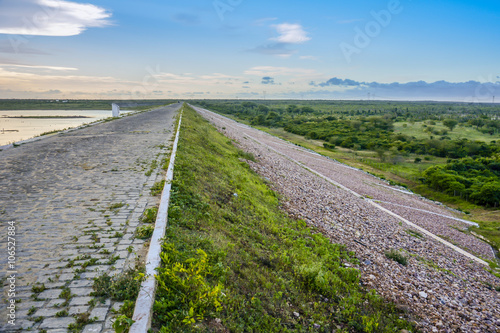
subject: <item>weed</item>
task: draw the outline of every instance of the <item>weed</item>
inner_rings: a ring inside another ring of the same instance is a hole
[[[31,289],[32,292],[37,294],[42,292],[47,289],[46,288],[44,284],[37,283],[33,285]]]
[[[29,316],[35,313],[37,309],[33,306],[29,309],[29,310],[27,314],[29,315],[27,316]]]
[[[405,266],[407,265],[408,258],[398,251],[393,249],[390,250],[385,252],[385,256],[388,258],[393,260]]]
[[[137,269],[130,269],[117,276],[112,277],[105,273],[94,279],[93,291],[90,296],[108,297],[113,300],[120,301],[135,299],[138,294],[141,282],[141,270]]]
[[[150,192],[151,196],[156,196],[161,194],[163,190],[165,184],[165,180],[161,180],[160,182],[155,182],[153,186],[151,187]]]
[[[63,310],[58,312],[54,315],[57,317],[66,317],[68,316],[68,312],[67,310]]]
[[[40,323],[39,322],[43,321],[44,317],[42,316],[40,316],[35,318],[32,320],[36,323]]]
[[[153,207],[145,210],[141,219],[142,222],[145,223],[155,223],[158,211],[158,207]]]
[[[98,317],[90,318],[90,313],[86,312],[87,313],[81,313],[74,316],[76,320],[76,322],[69,325],[68,326],[68,331],[71,333],[78,333],[88,324],[95,322],[97,318]]]
[[[121,202],[119,203],[112,204],[107,208],[112,211],[114,210],[117,210],[123,207],[124,205],[125,207],[125,203]]]
[[[124,315],[123,315],[116,317],[112,325],[112,326],[116,333],[128,332],[129,329],[135,321]]]
[[[420,233],[410,229],[407,229],[406,232],[410,235],[417,238],[422,239],[425,237]]]
[[[118,255],[116,256],[114,256],[110,258],[106,264],[111,265],[113,265],[116,261],[120,259],[120,256]]]
[[[152,225],[144,225],[139,227],[138,226],[136,233],[136,238],[142,239],[146,239],[151,237],[153,233],[154,229],[154,226]]]

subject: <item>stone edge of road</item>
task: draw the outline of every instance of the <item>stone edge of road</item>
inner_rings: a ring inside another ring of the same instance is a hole
[[[128,331],[131,333],[140,333],[147,332],[151,325],[152,314],[157,284],[156,285],[155,273],[161,262],[160,257],[162,246],[162,241],[164,237],[167,225],[171,186],[176,155],[179,138],[182,119],[182,115],[184,107],[181,107],[178,125],[175,138],[165,179],[165,186],[162,192],[153,234],[151,240],[146,261],[146,269],[145,280],[142,282],[139,294],[136,301],[134,312],[132,319],[135,321]]]
[[[0,146],[0,153],[20,146],[26,144],[39,141],[45,139],[58,135],[69,133],[77,130],[101,124],[107,121],[112,121],[121,119],[127,117],[132,116],[151,111],[161,108],[170,106],[178,103],[172,103],[149,109],[129,112],[130,113],[123,114],[117,117],[110,117],[89,123],[83,124],[79,126],[58,131],[52,134],[44,135],[40,135],[24,140],[15,142],[5,145]]]

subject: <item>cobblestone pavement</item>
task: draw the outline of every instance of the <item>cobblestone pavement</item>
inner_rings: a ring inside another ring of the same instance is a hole
[[[161,178],[161,160],[168,152],[174,132],[174,118],[181,104],[176,104],[156,110],[133,115],[55,136],[0,152],[0,234],[2,239],[0,264],[3,286],[0,331],[66,332],[69,325],[75,322],[74,313],[88,313],[95,321],[83,327],[83,332],[112,332],[112,311],[121,305],[108,300],[94,304],[91,295],[93,278],[104,272],[112,275],[122,272],[129,266],[134,266],[137,255],[145,250],[144,241],[133,237],[145,208],[156,204],[156,198],[150,196],[150,187]],[[7,248],[9,228],[15,226],[15,254],[15,266],[8,268]],[[9,324],[8,293],[15,284],[15,326]],[[65,299],[61,293],[69,288],[72,297]],[[8,279],[14,270],[15,283]]]

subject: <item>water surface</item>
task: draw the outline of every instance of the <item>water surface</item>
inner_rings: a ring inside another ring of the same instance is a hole
[[[69,128],[77,127],[84,124],[111,117],[111,110],[14,110],[0,111],[0,146],[34,137],[46,132],[61,130]],[[45,116],[43,117],[54,116],[72,117],[83,116],[87,118],[13,118],[11,117],[28,117]],[[131,111],[121,111],[122,115]]]

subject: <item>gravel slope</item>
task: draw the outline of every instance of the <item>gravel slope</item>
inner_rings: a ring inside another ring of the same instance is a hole
[[[412,228],[398,219],[375,207],[367,200],[353,193],[368,196],[385,208],[405,218],[434,234],[444,236],[464,250],[492,259],[494,255],[490,246],[474,237],[458,231],[467,227],[453,212],[440,205],[392,186],[359,170],[349,167],[203,109],[195,108],[199,113],[213,123],[227,136],[235,140],[243,150],[253,153],[257,159],[256,163],[250,162],[251,167],[258,173],[269,180],[275,190],[284,195],[284,208],[292,215],[305,220],[311,225],[317,227],[334,241],[344,244],[359,257],[362,283],[368,288],[373,288],[408,312],[408,317],[416,321],[423,332],[500,332],[500,293],[491,286],[500,287],[500,280],[486,271],[483,264],[428,236],[418,237],[409,233]],[[404,266],[386,258],[385,252],[391,249],[400,250],[408,259],[408,264]],[[307,170],[305,166],[338,183],[340,188]]]

